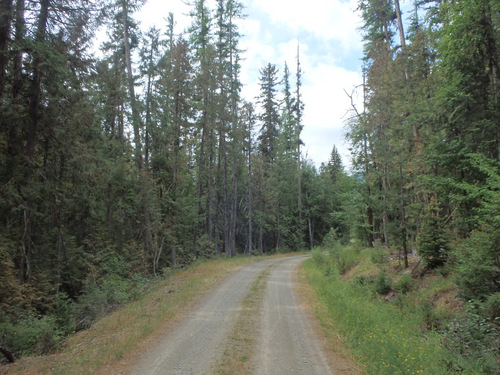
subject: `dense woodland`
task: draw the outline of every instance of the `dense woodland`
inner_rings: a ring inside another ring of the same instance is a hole
[[[260,69],[260,96],[250,103],[241,97],[240,63],[246,53],[240,49],[239,21],[244,17],[244,4],[236,0],[217,0],[215,9],[208,9],[206,0],[191,1],[191,27],[177,31],[173,14],[166,15],[166,24],[141,34],[135,14],[144,0],[0,0],[0,346],[9,346],[14,353],[53,351],[57,338],[89,326],[102,312],[132,297],[144,284],[178,266],[212,256],[293,251],[320,245],[325,237],[399,249],[403,261],[411,253],[418,253],[430,269],[451,264],[460,272],[464,298],[499,299],[500,271],[500,107],[499,98],[500,4],[494,0],[416,1],[410,24],[402,17],[398,0],[360,0],[358,10],[364,19],[363,106],[353,103],[346,136],[352,145],[352,170],[348,174],[334,145],[330,160],[318,169],[303,156],[301,135],[305,105],[301,96],[302,74],[299,57],[290,63],[272,62]],[[94,53],[93,41],[100,26],[108,30],[99,54]]]

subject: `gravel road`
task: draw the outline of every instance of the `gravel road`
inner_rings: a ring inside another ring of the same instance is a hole
[[[224,343],[234,324],[241,309],[242,301],[248,293],[252,284],[263,271],[269,269],[269,274],[260,312],[260,329],[256,332],[258,345],[252,360],[255,369],[254,373],[260,375],[292,374],[325,375],[332,374],[328,366],[319,344],[293,291],[293,277],[295,269],[306,257],[295,257],[268,259],[245,267],[234,273],[208,294],[169,332],[155,348],[145,355],[132,371],[131,375],[167,375],[174,374],[191,375],[210,374],[217,360],[223,356]]]
[[[256,367],[255,374],[284,375],[296,374],[311,375],[325,375],[332,374],[319,343],[315,336],[307,318],[305,311],[300,305],[293,289],[294,272],[297,266],[305,258],[301,257],[294,257],[277,265],[271,272],[268,279],[261,312],[261,330],[257,347],[257,355],[255,359]]]

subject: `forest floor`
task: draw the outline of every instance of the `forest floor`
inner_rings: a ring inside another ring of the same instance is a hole
[[[151,327],[146,339],[128,340],[125,348],[120,336],[129,335],[129,331],[148,331],[148,325],[132,328],[127,318],[133,312],[122,313],[121,317],[113,318],[112,328],[104,334],[99,328],[106,329],[104,324],[97,324],[87,339],[77,344],[68,344],[71,348],[53,358],[26,358],[21,365],[13,366],[6,374],[68,374],[75,373],[156,375],[163,374],[360,374],[359,369],[340,343],[332,345],[331,339],[326,337],[313,313],[318,302],[303,276],[298,274],[299,266],[308,256],[298,256],[270,258],[243,266],[202,292],[177,314],[171,314],[165,309],[153,310],[163,300],[180,293],[180,284],[173,292],[169,289],[154,297],[151,302],[142,303],[132,311],[143,319],[146,314]],[[90,354],[79,354],[83,347],[103,346]],[[157,319],[163,318],[169,322],[162,324],[160,329],[153,328]],[[110,350],[107,359],[99,359],[105,350]]]

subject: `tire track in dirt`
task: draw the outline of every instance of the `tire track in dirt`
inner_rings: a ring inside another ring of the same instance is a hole
[[[295,256],[293,257],[268,259],[248,266],[234,273],[208,294],[168,332],[158,345],[145,355],[132,371],[130,375],[173,375],[230,374],[236,373],[262,375],[298,374],[309,375],[333,375],[325,358],[319,341],[310,325],[306,312],[294,291],[294,278],[297,267],[308,256]],[[243,354],[238,348],[232,348],[238,340],[248,341]],[[249,298],[254,300],[250,306],[246,303]],[[245,325],[246,318],[249,322],[246,327],[241,328],[240,324]],[[253,287],[259,287],[261,291],[252,291]]]
[[[300,304],[299,300],[294,291],[294,276],[297,267],[306,257],[293,257],[279,264],[272,269],[267,280],[267,284],[262,303],[260,322],[260,330],[256,355],[253,359],[255,366],[254,375],[288,375],[292,374],[313,375],[333,375],[324,354],[319,341],[315,335],[309,321],[305,310]]]
[[[198,375],[208,373],[215,360],[221,357],[225,339],[232,328],[240,310],[243,299],[247,294],[251,285],[265,268],[283,260],[276,258],[266,260],[244,267],[227,278],[216,288],[209,293],[177,324],[168,332],[158,345],[145,355],[129,374],[134,375]]]

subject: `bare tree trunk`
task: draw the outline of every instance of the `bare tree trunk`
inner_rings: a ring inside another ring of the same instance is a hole
[[[42,59],[40,51],[34,51],[33,62],[33,74],[29,107],[30,126],[28,130],[26,146],[26,152],[28,168],[25,184],[30,190],[33,177],[33,162],[35,154],[36,143],[39,121],[39,112],[41,89],[41,79],[42,75],[41,68]],[[32,272],[31,263],[32,235],[32,213],[33,203],[29,197],[25,202],[25,208],[23,213],[24,229],[22,240],[22,257],[20,271],[21,269],[21,280],[31,283]],[[38,20],[38,24],[35,36],[37,42],[42,43],[46,37],[50,0],[41,0]]]
[[[252,226],[253,224],[252,219],[253,213],[252,190],[252,178],[251,155],[251,140],[250,138],[249,142],[248,173],[248,254],[251,254],[253,247],[253,230]]]
[[[226,137],[225,132],[222,131],[221,134],[221,146],[220,144],[222,154],[223,168],[223,227],[224,247],[224,251],[227,255],[231,255],[232,251],[230,244],[230,237],[229,233],[230,231],[229,214],[230,216],[229,207],[228,184],[228,172],[227,151],[227,147],[225,137]],[[222,126],[224,127],[224,123]]]
[[[13,60],[14,65],[13,72],[12,96],[15,101],[19,96],[21,90],[22,80],[22,52],[18,47],[15,52]],[[25,33],[25,18],[24,20],[25,5],[24,0],[17,0],[16,3],[15,31],[15,41],[17,46],[21,45],[21,40],[24,39]]]
[[[299,137],[297,147],[297,172],[298,194],[298,200],[297,205],[298,203],[299,223],[299,227],[301,226],[302,220],[302,195],[301,174],[301,155],[300,144],[301,142]]]
[[[151,47],[149,56],[148,75],[147,79],[146,102],[145,130],[145,157],[144,161],[147,169],[149,162],[150,147],[149,142],[150,135],[149,134],[149,128],[151,124],[152,98],[152,86],[153,88],[152,79],[153,55],[154,51],[154,45],[152,40]]]
[[[408,268],[409,264],[408,263],[408,257],[407,236],[407,232],[406,213],[405,209],[404,190],[404,179],[401,164],[399,168],[400,176],[400,198],[401,220],[401,230],[403,250],[405,268]]]
[[[276,208],[276,221],[277,226],[276,231],[276,235],[275,248],[279,250],[280,246],[281,234],[281,207],[279,197],[278,198]]]
[[[489,62],[490,78],[493,96],[493,100],[495,104],[498,104],[499,90],[500,69],[499,64],[499,58],[497,48],[497,46],[495,42],[494,29],[492,21],[491,9],[490,5],[487,0],[485,3],[485,15],[484,13],[485,22],[484,22],[486,30],[487,46]],[[498,155],[498,159],[500,162],[500,129],[496,134],[497,149]]]
[[[401,47],[403,54],[406,54],[406,44],[404,31],[400,6],[399,0],[394,0],[398,27],[401,46]],[[405,74],[406,80],[409,85],[411,85],[410,80],[410,75],[409,73],[407,64],[405,62]]]
[[[10,31],[11,23],[12,0],[1,0],[0,3],[0,97],[2,97],[4,90],[6,73],[6,69],[8,61],[8,43]]]
[[[368,151],[369,143],[368,137],[365,126],[366,124],[364,119],[362,115],[358,110],[354,103],[353,95],[348,94],[345,90],[346,95],[350,98],[351,106],[357,117],[360,125],[363,127],[363,150],[364,168],[365,180],[369,173]],[[374,238],[373,234],[374,230],[374,223],[373,210],[369,203],[366,209],[366,221],[367,227],[366,239],[370,247],[374,247]],[[366,105],[366,73],[364,68],[363,70],[363,112],[365,111]],[[365,181],[366,189],[366,193],[369,198],[371,195],[371,189],[368,183]]]
[[[19,105],[23,81],[22,76],[22,51],[20,47],[22,45],[21,41],[24,39],[25,33],[24,8],[24,0],[18,0],[16,4],[16,13],[14,25],[15,31],[15,41],[14,45],[17,46],[13,51],[12,64],[12,102],[14,106]],[[7,148],[8,155],[6,172],[7,170],[6,181],[12,176],[17,169],[17,165],[22,147],[22,141],[19,136],[20,130],[19,124],[14,122],[9,123],[9,138]],[[0,91],[0,96],[2,95]]]
[[[310,217],[308,219],[309,240],[309,245],[310,249],[312,249],[314,245],[314,237],[312,221]]]
[[[406,51],[406,43],[404,29],[402,19],[402,15],[401,13],[399,0],[394,0],[397,20],[399,32],[402,54],[403,52],[405,78],[407,86],[411,91],[412,87],[412,82],[411,75],[409,69]],[[412,128],[415,145],[417,145],[419,141],[419,131],[417,123],[413,122]]]
[[[40,68],[42,61],[39,51],[36,50],[33,63],[33,70],[32,89],[30,101],[30,115],[31,125],[27,137],[27,153],[28,163],[32,162],[34,155],[37,135],[39,122],[39,108],[41,85],[41,68]],[[40,10],[36,35],[37,42],[40,43],[45,40],[49,9],[50,0],[41,0],[40,5]]]
[[[197,189],[197,195],[198,215],[202,214],[202,201],[203,179],[205,172],[205,150],[207,142],[208,133],[207,128],[207,113],[204,109],[202,116],[202,122],[200,150],[199,152],[197,164],[198,164]],[[194,223],[193,234],[193,253],[196,257],[197,253],[197,241],[199,234],[199,223]]]
[[[254,118],[253,117],[253,109],[249,103],[247,107],[248,125],[248,134],[247,132],[248,140],[248,199],[247,197],[248,205],[248,254],[251,254],[253,249],[253,207],[252,184],[252,131]]]
[[[215,227],[213,222],[214,218],[213,210],[214,212],[214,171],[215,167],[214,156],[215,151],[212,143],[209,143],[210,147],[208,162],[209,162],[208,167],[209,175],[207,176],[208,182],[208,195],[206,205],[206,221],[208,238],[212,241],[214,238]],[[214,133],[211,130],[210,134]],[[209,139],[213,139],[210,136]]]

